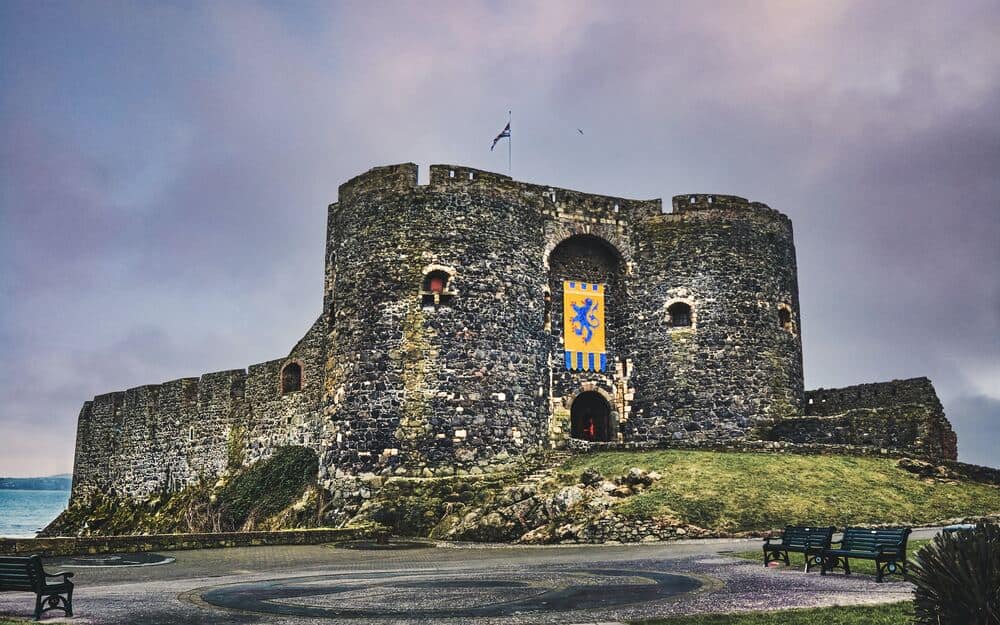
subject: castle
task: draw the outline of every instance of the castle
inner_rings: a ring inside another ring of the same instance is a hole
[[[803,387],[802,334],[792,222],[764,204],[729,195],[679,195],[666,208],[660,200],[630,200],[520,182],[499,174],[453,165],[431,165],[429,183],[418,185],[416,164],[377,167],[339,186],[339,200],[328,208],[324,306],[314,324],[286,356],[260,364],[101,395],[85,403],[79,415],[72,498],[76,501],[96,490],[139,498],[259,460],[285,444],[307,446],[320,456],[320,484],[373,476],[474,474],[539,449],[644,444],[694,446],[763,441],[890,448],[929,457],[956,459],[956,437],[927,378],[806,392]]]

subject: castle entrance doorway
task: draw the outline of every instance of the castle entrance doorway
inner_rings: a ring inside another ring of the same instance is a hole
[[[571,436],[577,439],[600,442],[606,442],[611,440],[611,407],[601,394],[594,391],[586,391],[578,395],[574,400],[571,406]]]

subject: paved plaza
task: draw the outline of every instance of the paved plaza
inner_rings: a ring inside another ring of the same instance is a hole
[[[78,623],[229,624],[367,623],[381,625],[412,623],[474,623],[483,625],[615,623],[634,619],[682,614],[891,602],[910,598],[910,585],[899,580],[876,585],[873,576],[806,573],[797,568],[766,569],[758,562],[733,558],[725,553],[759,548],[760,540],[723,540],[633,545],[526,547],[521,546],[396,544],[393,548],[339,548],[331,546],[281,546],[170,552],[171,561],[158,565],[76,568],[75,619],[52,618],[45,621]],[[26,593],[4,593],[0,595],[0,615],[30,617],[34,597]],[[70,562],[62,558],[46,565],[50,570]],[[927,537],[933,532],[923,531],[913,537]]]

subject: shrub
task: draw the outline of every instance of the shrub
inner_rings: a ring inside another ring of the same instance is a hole
[[[979,525],[972,530],[938,534],[932,542],[919,551],[911,565],[911,578],[915,586],[915,608],[916,622],[922,625],[1000,625],[1000,525]]]
[[[312,450],[304,447],[290,446],[278,448],[270,458],[260,461],[236,475],[218,492],[218,506],[221,510],[223,530],[249,529],[294,503],[302,496],[308,486],[315,484],[318,470],[318,457]]]

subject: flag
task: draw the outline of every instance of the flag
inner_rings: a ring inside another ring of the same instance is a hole
[[[491,151],[493,151],[498,141],[503,138],[510,138],[511,134],[510,122],[508,122],[504,129],[495,137],[491,146]]]
[[[607,356],[605,342],[605,284],[600,284],[572,281],[564,281],[564,357],[566,369],[575,370],[605,371],[607,367]]]

